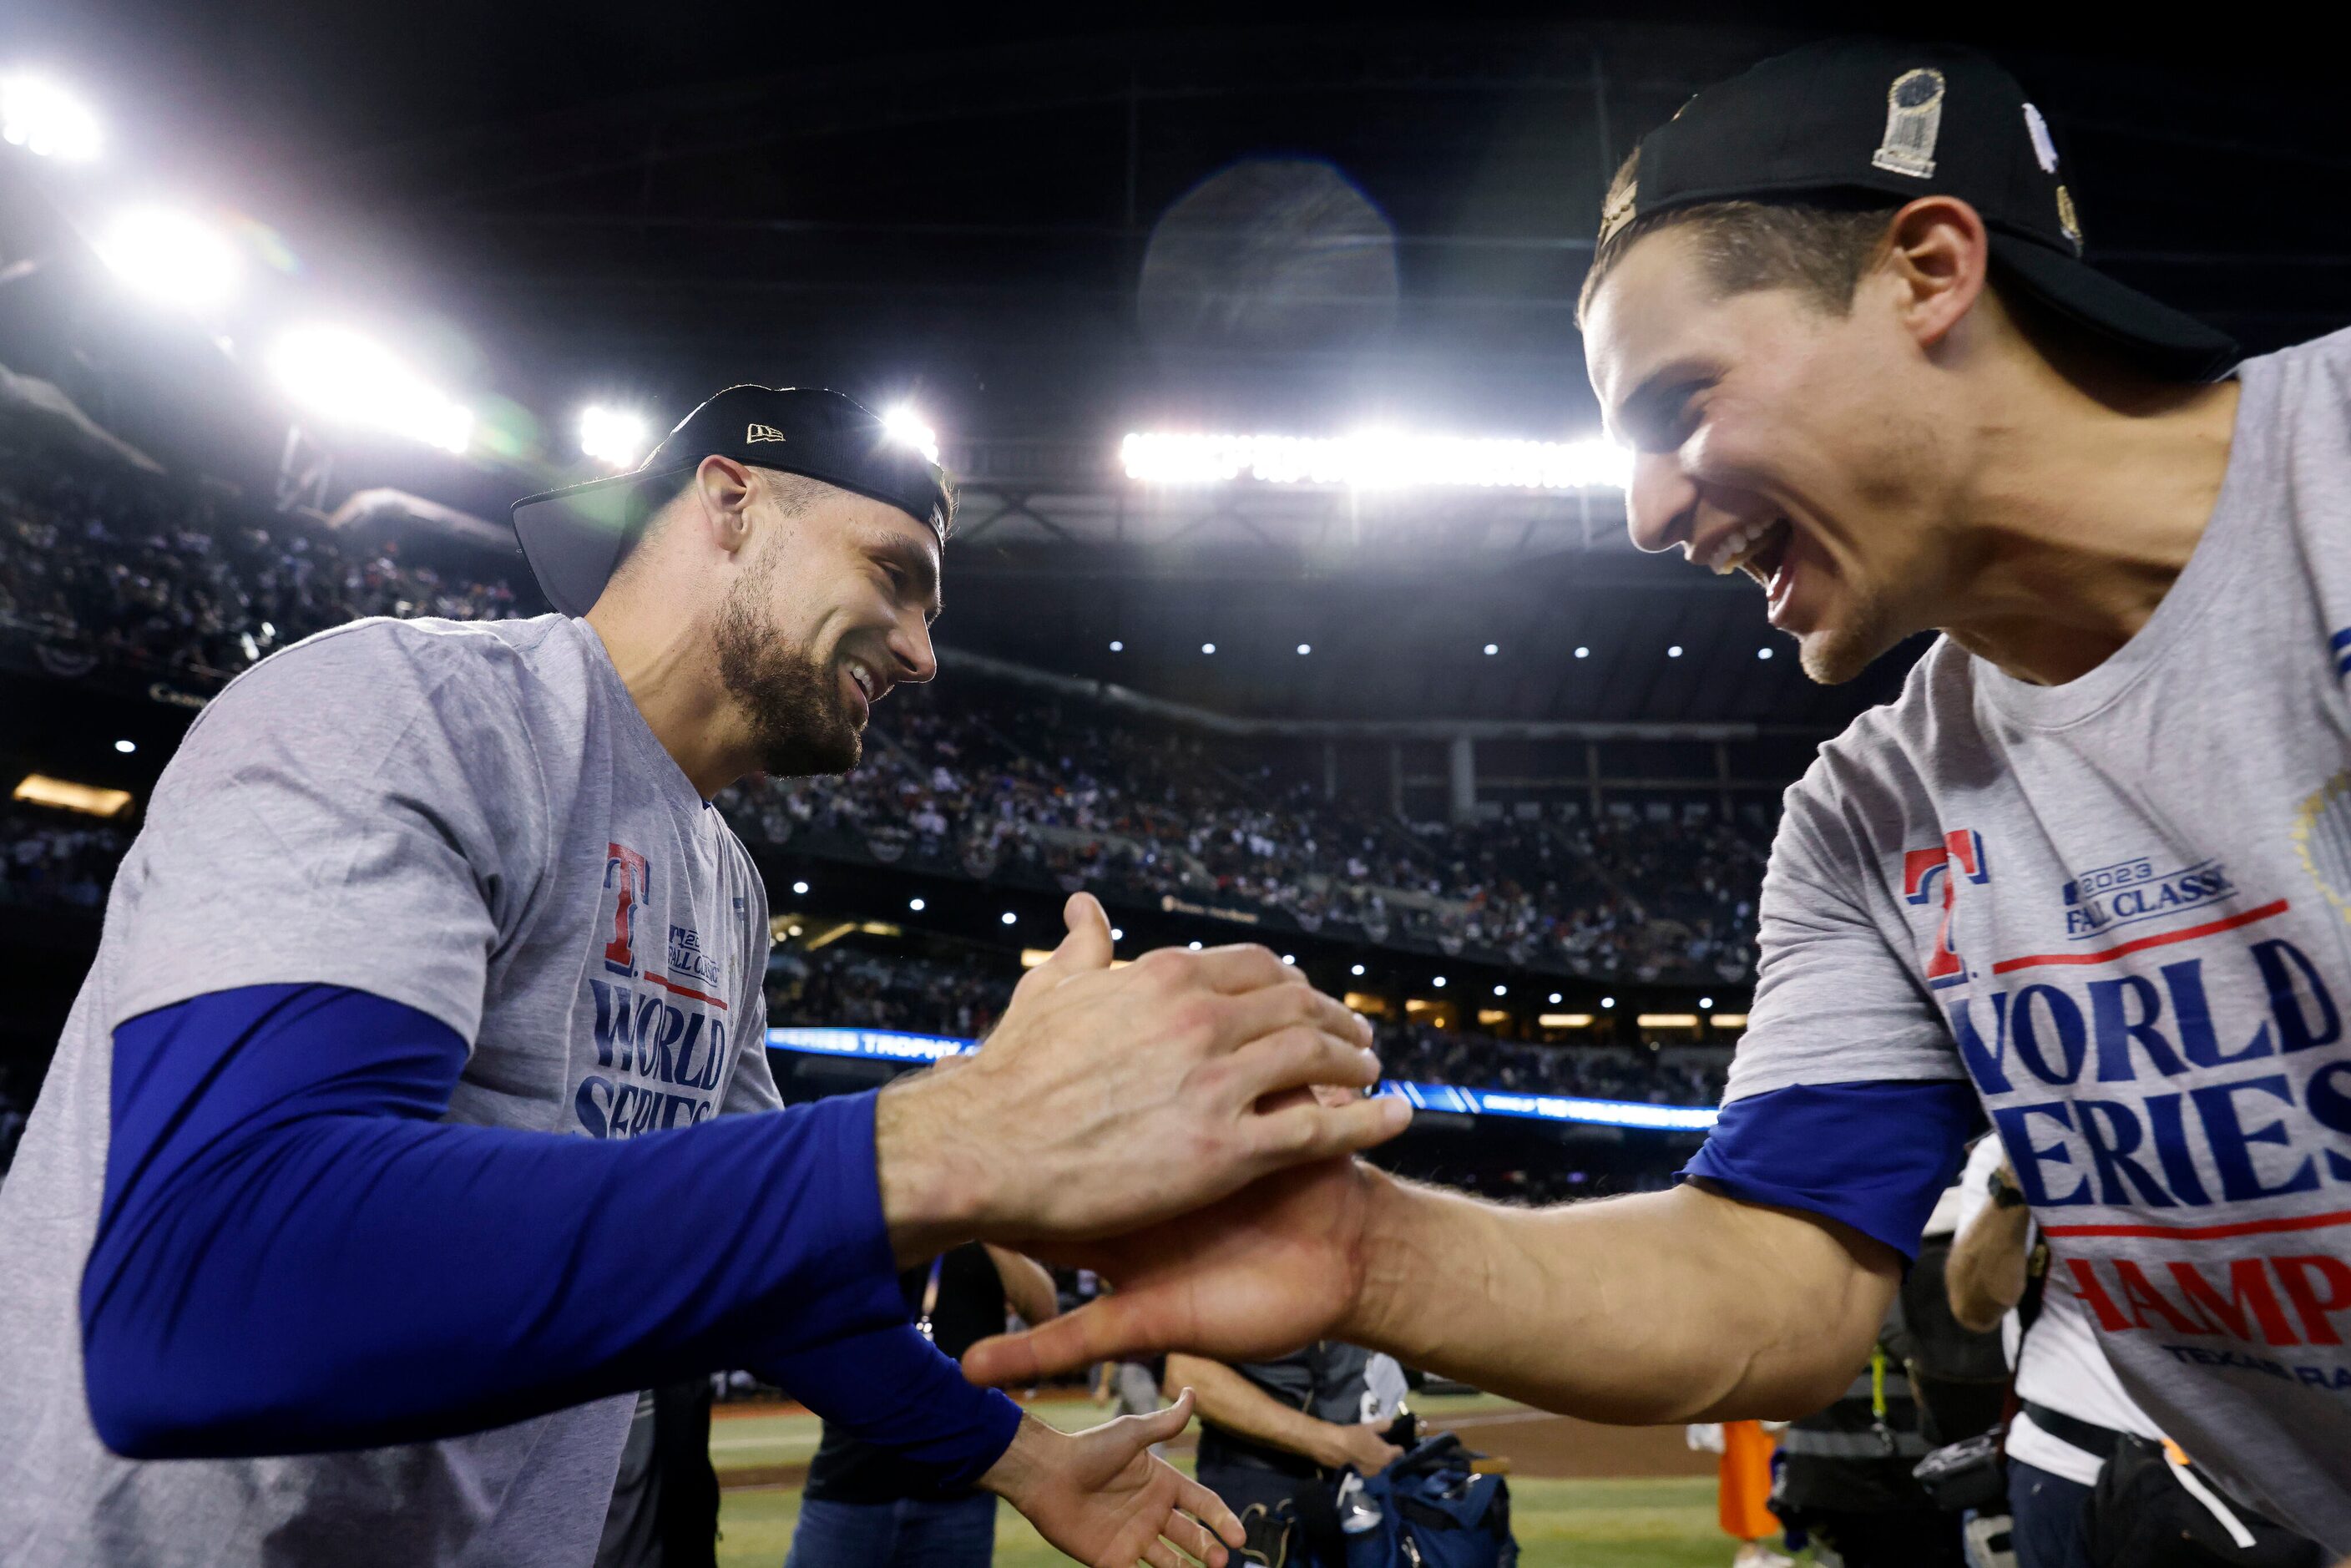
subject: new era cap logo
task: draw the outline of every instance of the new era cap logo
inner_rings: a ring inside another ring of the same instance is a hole
[[[781,432],[766,424],[754,423],[748,425],[745,440],[747,444],[766,442],[782,443],[787,439]]]

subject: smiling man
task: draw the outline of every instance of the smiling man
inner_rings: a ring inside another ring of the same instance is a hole
[[[837,393],[735,387],[689,415],[639,472],[518,505],[516,525],[559,614],[502,623],[361,621],[261,661],[205,708],[163,775],[110,895],[104,936],[0,1199],[0,1560],[12,1564],[587,1564],[596,1550],[638,1389],[730,1367],[754,1369],[942,1490],[976,1485],[1005,1496],[1071,1554],[1106,1568],[1221,1559],[1239,1528],[1213,1496],[1151,1457],[1190,1405],[1065,1437],[966,1382],[907,1318],[897,1271],[964,1241],[1101,1234],[1181,1212],[1290,1162],[1378,1141],[1404,1114],[1283,1097],[1302,1085],[1375,1078],[1367,1026],[1260,948],[1152,954],[1116,970],[1101,906],[1071,899],[1069,940],[1025,979],[981,1052],[874,1093],[783,1110],[763,1051],[768,910],[758,871],[709,799],[747,772],[830,773],[853,765],[870,704],[936,669],[929,636],[951,508],[945,476]]]
[[[1913,633],[1940,630],[1897,702],[1863,716],[1790,791],[1761,898],[1760,983],[1717,1128],[1674,1192],[1530,1213],[1406,1186],[1348,1161],[1280,1176],[1206,1215],[1085,1255],[1123,1287],[1099,1305],[970,1357],[982,1376],[1168,1344],[1235,1359],[1329,1334],[1566,1412],[1627,1423],[1802,1415],[1830,1401],[1863,1363],[1896,1280],[1973,1125],[1988,1117],[2108,1357],[2137,1400],[2220,1485],[2204,1492],[2351,1550],[2351,334],[2238,364],[2227,340],[2085,266],[2080,219],[2046,123],[2004,70],[1966,50],[1847,41],[1797,50],[1700,95],[1643,141],[1610,190],[1585,302],[1588,364],[1608,421],[1637,451],[1627,515],[1636,543],[1754,577],[1815,678],[1844,681]]]

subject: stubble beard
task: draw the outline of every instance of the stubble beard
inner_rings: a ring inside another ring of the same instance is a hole
[[[754,749],[759,769],[776,778],[847,773],[862,758],[862,732],[829,672],[771,627],[765,612],[770,570],[763,567],[742,578],[723,605],[716,626],[716,644],[722,683],[752,720]]]
[[[1799,659],[1804,673],[1818,685],[1837,685],[1853,680],[1900,640],[1890,607],[1880,595],[1869,594],[1861,597],[1837,625],[1819,629],[1799,637]]]

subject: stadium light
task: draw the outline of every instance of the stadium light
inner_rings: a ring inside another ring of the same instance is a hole
[[[593,403],[580,411],[578,426],[579,444],[584,456],[620,471],[634,467],[651,448],[653,442],[649,423],[635,412]]]
[[[279,341],[270,361],[280,384],[297,402],[323,418],[389,432],[456,455],[465,452],[475,423],[472,412],[429,383],[389,349],[357,332],[338,327],[312,327],[297,329]]]
[[[1626,487],[1630,475],[1630,454],[1600,437],[1567,442],[1471,438],[1378,431],[1330,438],[1255,434],[1129,433],[1120,446],[1123,467],[1128,478],[1153,484],[1215,484],[1248,477],[1273,484],[1306,484],[1370,489],[1434,486],[1506,488],[1565,491]]]
[[[118,753],[127,755],[135,753],[137,747],[134,741],[125,738],[114,741],[114,748]]]
[[[38,156],[54,157],[62,162],[87,162],[97,158],[103,141],[96,114],[58,83],[31,73],[12,73],[0,78],[0,139]]]
[[[1574,657],[1580,660],[1588,658],[1590,651],[1588,646],[1580,645],[1574,649]]]
[[[1713,999],[1709,997],[1704,997],[1698,999],[1698,1006],[1701,1010],[1708,1010],[1713,1008]]]
[[[1441,988],[1447,985],[1447,978],[1443,976],[1437,976],[1433,977],[1432,983],[1435,988]]]
[[[1760,660],[1768,661],[1773,657],[1773,650],[1768,646],[1759,648],[1757,655]]]
[[[1363,977],[1365,973],[1365,966],[1357,962],[1352,968],[1352,974],[1356,977]]]
[[[209,313],[228,303],[241,280],[242,263],[235,245],[216,228],[185,211],[162,206],[145,206],[121,212],[93,243],[98,256],[131,292],[156,305],[193,313]]]
[[[923,913],[927,905],[925,900],[920,897],[914,897],[909,900],[909,910],[915,913]]]
[[[1615,998],[1612,997],[1603,997],[1600,1006],[1604,1009],[1613,1009],[1615,1004]]]
[[[1304,643],[1296,645],[1296,653],[1301,656],[1309,655],[1311,652],[1311,644]]]
[[[883,417],[886,435],[922,453],[927,460],[935,464],[939,461],[939,450],[935,432],[921,419],[910,404],[900,402],[884,411]]]
[[[1119,640],[1113,640],[1108,644],[1110,652],[1115,653],[1123,652],[1123,642]]]
[[[1123,940],[1123,930],[1113,926],[1111,933],[1113,942]]]
[[[1499,644],[1492,643],[1489,643],[1483,645],[1482,653],[1488,656],[1495,656],[1499,654]]]
[[[1000,917],[1001,923],[1008,926],[1017,924],[1018,916],[1014,912],[1003,912]]]
[[[1204,643],[1201,646],[1201,653],[1205,655],[1213,655],[1217,650],[1217,645],[1213,643]]]
[[[81,783],[35,773],[26,775],[12,790],[12,800],[105,818],[117,817],[130,809],[133,799],[128,791]]]
[[[810,890],[810,884],[804,881],[796,881],[792,885],[792,891],[795,895],[806,895]]]

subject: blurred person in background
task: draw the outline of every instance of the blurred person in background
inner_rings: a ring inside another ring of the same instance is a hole
[[[720,1488],[711,1456],[713,1377],[681,1379],[639,1394],[622,1454],[595,1561],[595,1568],[714,1568],[720,1510]]]
[[[2190,1485],[2160,1431],[2123,1387],[2102,1351],[2078,1291],[2051,1273],[2058,1259],[2034,1222],[1999,1140],[1986,1136],[1973,1151],[1962,1179],[1961,1227],[1945,1276],[1953,1313],[1971,1327],[2000,1330],[2012,1371],[2015,1412],[2006,1427],[2004,1448],[2011,1543],[2020,1568],[2199,1568],[2206,1563],[2315,1568],[2324,1555],[2314,1542],[2237,1515],[2205,1485]]]
[[[828,1421],[808,1475],[786,1568],[984,1568],[993,1558],[997,1510],[995,1494],[972,1488],[941,1491],[925,1470]],[[900,1275],[910,1320],[946,1355],[956,1358],[982,1337],[1003,1332],[1008,1312],[1025,1323],[1042,1323],[1059,1312],[1052,1278],[1040,1264],[1000,1247],[967,1243]]]
[[[1167,1386],[1193,1389],[1201,1422],[1195,1475],[1239,1516],[1246,1536],[1240,1555],[1247,1562],[1305,1568],[1338,1568],[1345,1557],[1336,1506],[1336,1484],[1344,1470],[1375,1475],[1405,1452],[1395,1439],[1408,1433],[1405,1375],[1392,1357],[1338,1342],[1320,1340],[1286,1356],[1231,1364],[1179,1354],[1167,1357]]]
[[[1946,1286],[1955,1316],[1972,1328],[2001,1331],[2019,1407],[2007,1427],[2005,1447],[2011,1540],[2019,1568],[2090,1568],[2085,1531],[2088,1504],[2102,1471],[2126,1432],[2160,1442],[2161,1432],[2123,1389],[2097,1343],[2095,1330],[2076,1292],[2049,1276],[2053,1259],[1996,1137],[1985,1137],[1975,1147],[1959,1185],[1965,1196],[1959,1233],[1946,1270]]]

